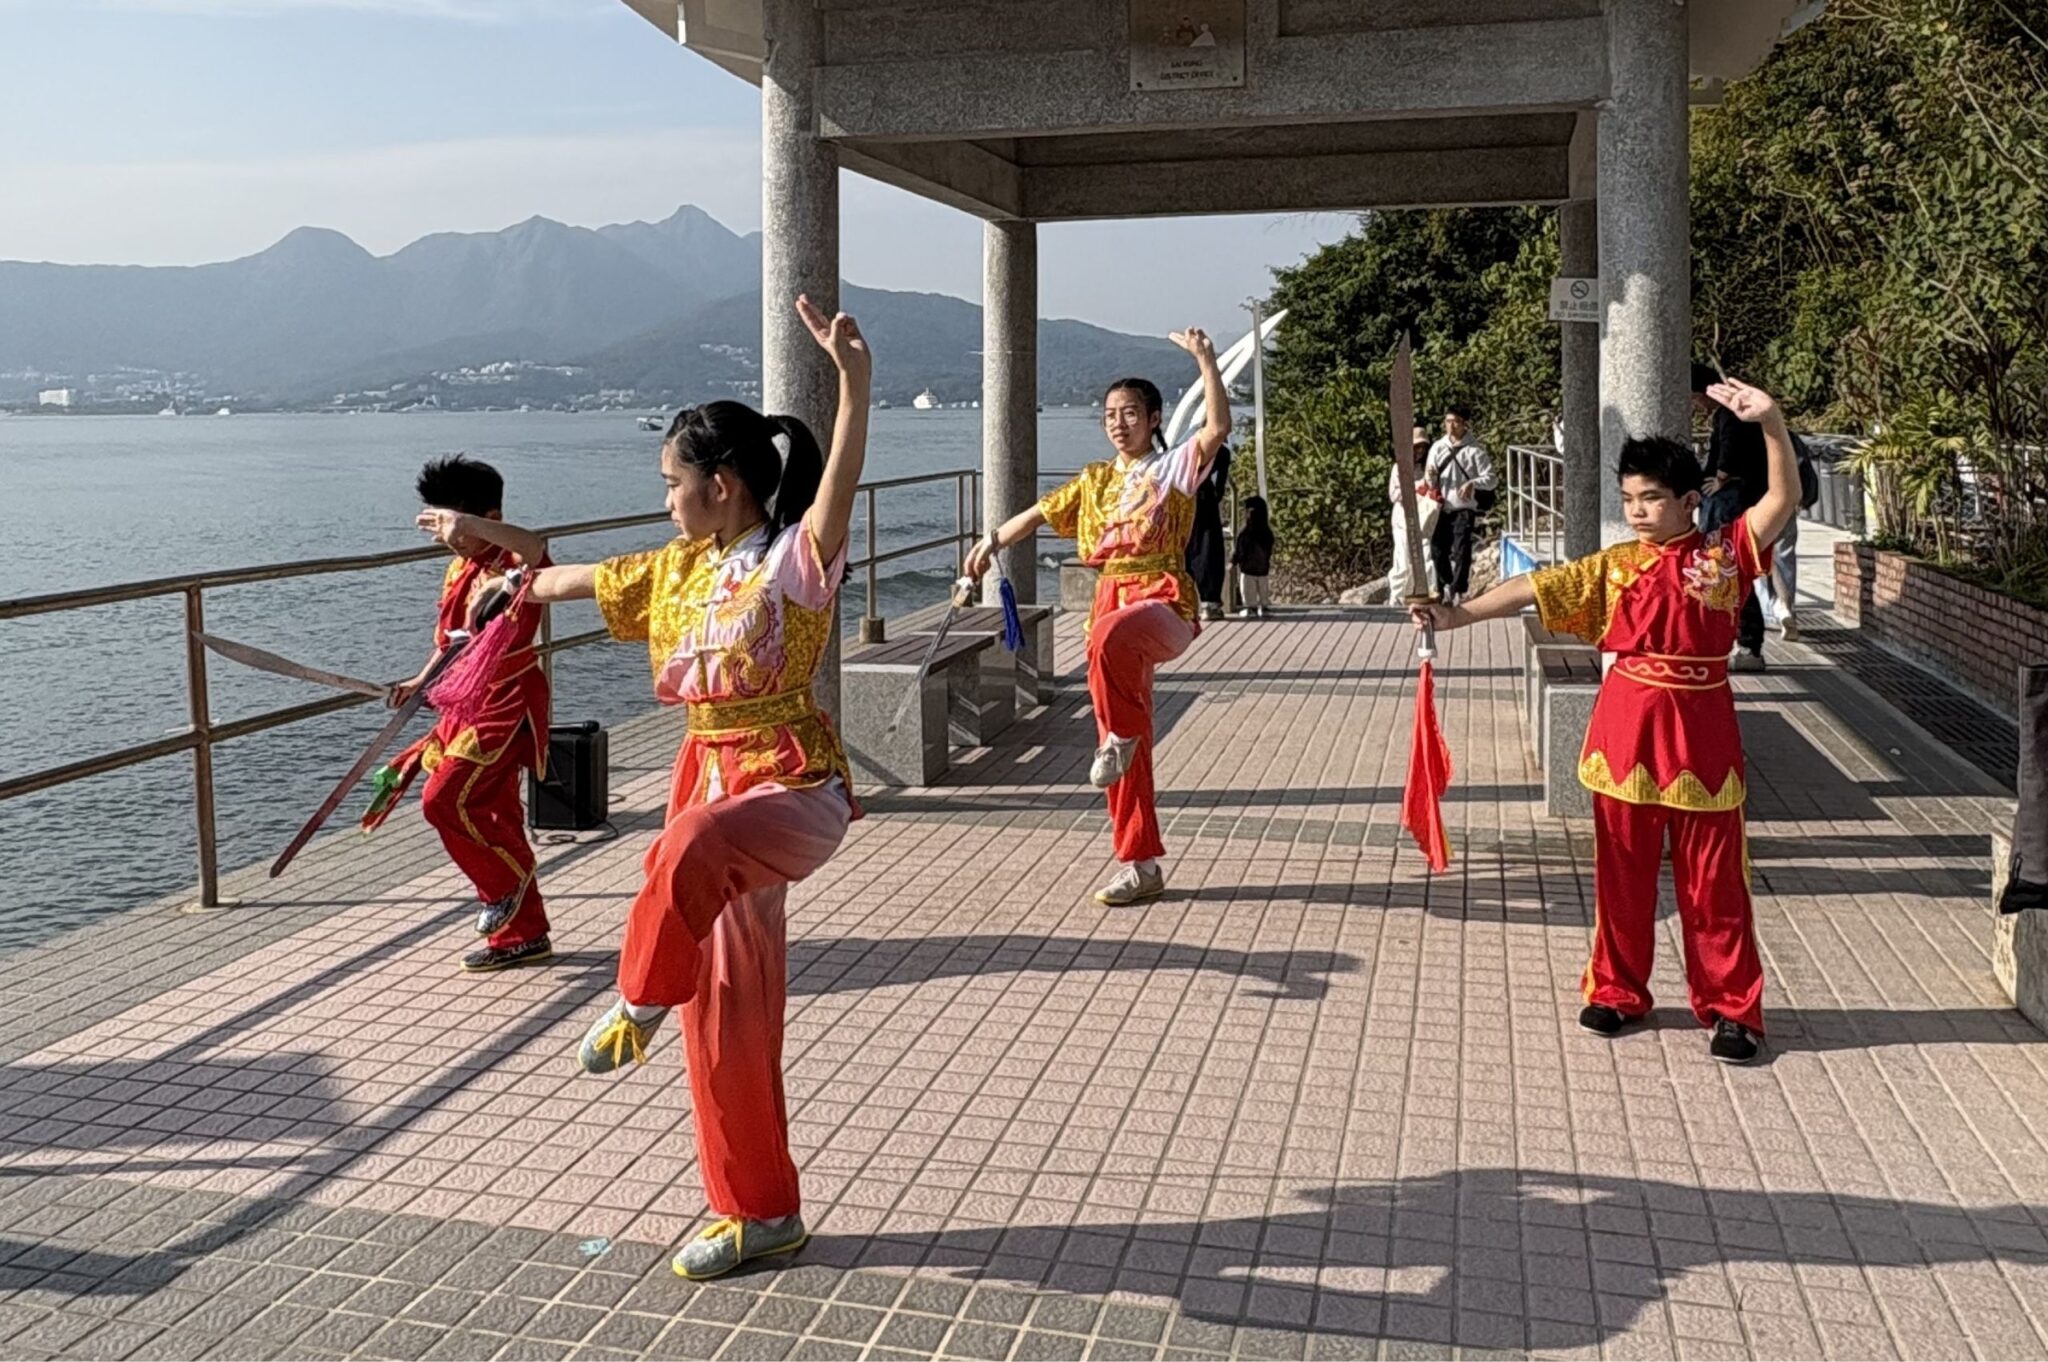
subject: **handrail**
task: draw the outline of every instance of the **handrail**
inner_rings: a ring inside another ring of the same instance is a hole
[[[0,620],[117,603],[184,592],[317,575],[369,570],[444,557],[447,551],[437,545],[418,548],[207,571],[85,589],[0,600]],[[667,521],[665,513],[650,513],[563,524],[535,531],[545,538],[566,538]]]
[[[207,681],[207,654],[197,635],[204,631],[204,594],[209,590],[260,582],[381,569],[446,556],[444,547],[425,547],[180,574],[148,580],[0,600],[0,621],[174,595],[185,597],[185,656],[190,724],[181,732],[0,781],[0,802],[186,752],[193,754],[201,907],[220,906],[212,751],[219,743],[375,702],[370,696],[340,695],[286,706],[216,725],[211,718]],[[866,569],[865,625],[876,620],[880,564],[952,547],[961,562],[981,523],[981,470],[962,469],[868,481],[857,489],[866,496],[867,550],[847,566]],[[877,492],[949,482],[954,483],[956,524],[954,533],[886,551],[877,549]],[[550,541],[666,522],[665,513],[646,513],[571,522],[535,530]],[[544,611],[536,651],[548,666],[555,654],[608,639],[608,632],[600,628],[557,639],[552,636],[551,611]]]
[[[1501,498],[1504,536],[1515,540],[1532,558],[1539,541],[1543,544],[1547,562],[1562,562],[1564,535],[1564,469],[1562,456],[1552,449],[1516,444],[1506,450],[1507,473],[1505,495]]]

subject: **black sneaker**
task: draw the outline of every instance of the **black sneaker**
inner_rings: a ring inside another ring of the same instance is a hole
[[[1588,1004],[1579,1015],[1579,1024],[1584,1030],[1605,1036],[1615,1035],[1627,1025],[1629,1019],[1616,1009],[1601,1004]]]
[[[543,962],[553,957],[550,939],[544,936],[533,941],[510,947],[485,947],[464,956],[461,967],[464,972],[490,972]]]
[[[477,935],[487,937],[497,934],[515,917],[523,901],[525,890],[523,886],[511,894],[495,902],[486,903],[480,910],[473,928]]]
[[[1710,1045],[1710,1055],[1719,1062],[1734,1065],[1748,1064],[1761,1053],[1761,1036],[1742,1025],[1726,1019],[1717,1019],[1714,1025]]]

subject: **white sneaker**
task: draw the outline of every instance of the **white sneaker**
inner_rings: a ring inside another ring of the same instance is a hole
[[[1112,881],[1096,893],[1095,898],[1101,904],[1112,907],[1126,906],[1160,897],[1165,891],[1164,871],[1155,864],[1150,869],[1138,864],[1126,864]]]
[[[1107,789],[1119,781],[1129,768],[1138,743],[1136,738],[1121,738],[1111,734],[1096,753],[1090,769],[1089,780],[1096,788]]]

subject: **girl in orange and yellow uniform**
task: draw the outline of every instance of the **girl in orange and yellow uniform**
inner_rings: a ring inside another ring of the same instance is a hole
[[[602,1074],[640,1060],[667,1010],[681,1008],[701,1178],[716,1221],[675,1255],[674,1270],[690,1279],[718,1276],[754,1259],[793,1252],[805,1242],[797,1170],[791,1157],[781,1068],[786,982],[785,896],[788,885],[813,873],[836,851],[855,812],[844,753],[811,688],[834,627],[853,500],[865,452],[871,360],[857,325],[843,313],[829,320],[802,298],[797,309],[839,370],[838,410],[829,460],[799,419],[764,416],[737,402],[716,402],[679,413],[662,446],[668,509],[681,537],[661,550],[540,572],[531,591],[541,601],[595,598],[614,637],[647,644],[657,699],[688,709],[688,732],[674,767],[666,824],[645,855],[645,881],[629,912],[619,968],[619,998],[591,1028],[578,1054],[583,1069]]]
[[[1104,425],[1116,458],[1090,465],[1076,478],[998,528],[969,554],[967,573],[978,580],[1005,546],[1028,542],[1042,524],[1078,543],[1081,559],[1100,572],[1088,624],[1088,674],[1099,744],[1090,772],[1091,783],[1107,791],[1119,872],[1095,897],[1108,906],[1124,906],[1160,896],[1166,887],[1158,859],[1164,852],[1154,803],[1152,686],[1155,667],[1184,653],[1198,632],[1200,606],[1195,585],[1185,570],[1186,546],[1194,525],[1196,493],[1231,431],[1228,399],[1209,337],[1197,328],[1171,336],[1200,365],[1206,409],[1203,429],[1171,450],[1161,437],[1162,400],[1157,386],[1141,378],[1119,379],[1104,396]]]

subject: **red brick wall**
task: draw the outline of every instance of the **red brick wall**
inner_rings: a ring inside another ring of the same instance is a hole
[[[2048,665],[2048,611],[1946,574],[1914,558],[1846,541],[1835,548],[1836,615],[1894,650],[1926,666],[2009,717],[2018,714],[2017,670],[2021,665]]]

